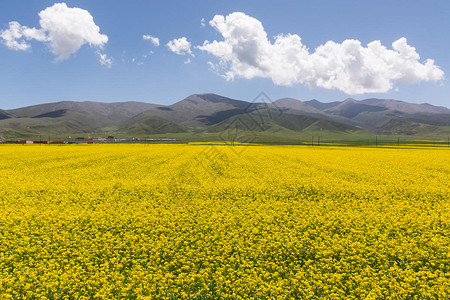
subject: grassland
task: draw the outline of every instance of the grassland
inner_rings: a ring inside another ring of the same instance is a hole
[[[443,147],[362,148],[286,146],[146,145],[126,145],[0,146],[0,299],[313,299],[449,299],[450,223],[450,149]]]

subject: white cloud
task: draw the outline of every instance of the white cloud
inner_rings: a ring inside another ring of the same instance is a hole
[[[261,22],[240,12],[235,12],[225,17],[221,15],[217,15],[208,23],[213,27],[223,36],[223,41],[205,41],[203,45],[196,47],[219,58],[220,63],[216,65],[214,70],[220,68],[226,72],[222,75],[229,80],[236,77],[249,78],[260,77],[269,78],[277,85],[291,86],[298,83],[305,84],[311,87],[320,87],[328,89],[337,89],[349,94],[360,94],[372,92],[386,92],[392,89],[395,81],[405,82],[410,84],[422,81],[437,81],[444,78],[444,72],[430,59],[421,62],[420,57],[415,48],[407,44],[406,38],[400,38],[392,44],[392,49],[388,49],[378,41],[373,41],[364,48],[358,40],[346,40],[341,43],[330,41],[318,47],[311,53],[307,47],[303,45],[299,36],[295,34],[278,35],[274,37],[274,43],[269,40]]]
[[[174,39],[168,42],[166,45],[171,51],[179,55],[183,55],[188,54],[192,56],[194,56],[191,50],[191,44],[187,39],[186,37],[181,37],[183,38]]]
[[[9,22],[9,29],[3,30],[0,33],[0,37],[3,41],[4,44],[9,48],[15,50],[26,50],[30,49],[31,46],[24,40],[18,40],[21,39],[24,35],[23,31],[27,28],[23,26],[22,26],[17,22],[12,21],[14,22]]]
[[[142,55],[142,58],[145,59],[150,55],[154,54],[154,51],[149,51],[148,54],[146,54]]]
[[[71,54],[76,53],[83,45],[87,44],[97,47],[101,49],[108,41],[108,37],[104,34],[100,34],[100,29],[94,22],[92,15],[88,11],[78,8],[70,8],[64,3],[57,3],[52,6],[47,8],[39,13],[40,21],[39,21],[41,28],[29,28],[25,26],[21,26],[18,22],[9,22],[9,28],[0,32],[0,36],[3,40],[4,44],[11,49],[18,50],[29,50],[32,46],[26,41],[35,40],[48,43],[51,52],[56,56],[56,60],[59,61],[69,58]]]
[[[201,22],[201,27],[205,27],[206,25],[206,20],[203,18],[202,17],[200,24]]]
[[[151,36],[152,35],[143,35],[143,39],[146,40],[148,40],[152,42],[154,46],[159,46],[160,44],[159,38]]]
[[[189,57],[184,63],[184,64],[188,64],[191,63],[191,59]]]
[[[64,3],[57,3],[51,7],[47,8],[39,13],[40,19],[40,24],[43,30],[47,33],[50,44],[50,48],[53,54],[57,56],[57,60],[67,59],[70,55],[76,52],[85,44],[92,46],[102,47],[108,40],[107,36],[99,33],[100,29],[94,22],[92,16],[88,11],[78,8],[70,8]]]
[[[40,30],[34,28],[30,28],[20,25],[17,21],[9,22],[9,28],[4,30],[0,31],[0,37],[5,45],[9,48],[15,50],[23,50],[23,51],[31,49],[31,45],[27,41],[34,39],[40,41],[47,41],[48,39],[44,32]]]
[[[111,68],[112,64],[112,59],[107,56],[106,54],[102,53],[99,51],[97,51],[97,56],[98,54],[100,64],[107,67],[107,68]]]

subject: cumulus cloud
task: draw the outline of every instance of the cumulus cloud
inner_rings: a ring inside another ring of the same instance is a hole
[[[217,15],[208,23],[222,35],[223,41],[206,41],[197,48],[207,52],[219,58],[219,64],[214,65],[216,71],[219,67],[224,71],[223,76],[229,80],[236,77],[249,78],[260,77],[269,78],[277,85],[291,86],[295,84],[305,84],[311,87],[317,87],[340,90],[348,94],[358,94],[380,92],[386,92],[392,89],[396,81],[412,84],[422,81],[437,81],[444,78],[444,73],[430,58],[421,63],[420,57],[415,48],[407,44],[406,38],[400,38],[392,44],[392,49],[388,49],[378,41],[373,41],[365,47],[357,40],[346,40],[341,43],[330,41],[316,48],[314,52],[310,52],[306,46],[302,44],[300,36],[293,34],[275,36],[273,43],[269,40],[261,22],[254,18],[240,12],[235,12],[227,16]]]
[[[203,27],[207,26],[206,25],[206,21],[203,17],[200,22],[200,26]]]
[[[3,41],[4,44],[9,48],[15,50],[26,50],[30,49],[30,45],[24,40],[18,40],[21,39],[24,35],[24,29],[26,29],[26,27],[22,26],[17,22],[12,21],[14,22],[9,22],[9,28],[1,31],[0,33],[0,37]]]
[[[143,39],[145,40],[149,40],[154,46],[159,46],[160,44],[159,38],[151,36],[152,35],[143,35]]]
[[[92,16],[88,11],[78,8],[70,8],[64,3],[57,3],[43,10],[39,13],[40,21],[40,28],[31,28],[21,25],[17,22],[9,22],[9,28],[1,31],[0,36],[6,46],[11,49],[16,50],[27,50],[32,49],[29,41],[34,40],[48,43],[50,51],[55,55],[57,61],[65,60],[80,49],[83,45],[87,44],[97,47],[101,49],[108,41],[108,37],[104,34],[100,34],[100,28],[95,24]]]
[[[5,45],[9,48],[15,50],[23,50],[23,51],[31,49],[31,45],[27,41],[34,39],[40,41],[47,41],[48,39],[44,32],[41,31],[34,28],[30,28],[21,25],[17,21],[9,22],[9,28],[1,31],[0,33],[0,37]]]
[[[188,54],[192,56],[194,56],[191,50],[191,44],[187,39],[186,37],[181,37],[183,38],[174,39],[168,42],[166,45],[171,51],[179,55],[183,55]]]

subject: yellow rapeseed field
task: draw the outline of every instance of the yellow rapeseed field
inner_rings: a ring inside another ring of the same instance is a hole
[[[55,146],[5,146],[0,147],[0,299],[449,299],[450,292],[450,149],[394,149],[282,146],[158,145],[77,145]]]

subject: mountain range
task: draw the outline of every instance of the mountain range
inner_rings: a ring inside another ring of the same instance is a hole
[[[350,98],[343,101],[324,103],[317,100],[302,101],[290,98],[284,98],[272,102],[264,100],[251,102],[232,99],[214,94],[195,94],[171,105],[162,105],[138,102],[103,103],[97,102],[77,102],[67,101],[43,104],[8,110],[0,110],[0,137],[8,139],[35,137],[39,135],[51,135],[57,137],[72,135],[97,135],[134,136],[139,137],[155,135],[184,136],[188,139],[195,135],[214,139],[226,132],[238,132],[250,134],[260,137],[283,137],[318,134],[332,136],[346,136],[379,134],[384,135],[405,135],[425,137],[450,136],[450,109],[428,104],[418,104],[386,99],[367,99],[358,101]]]

